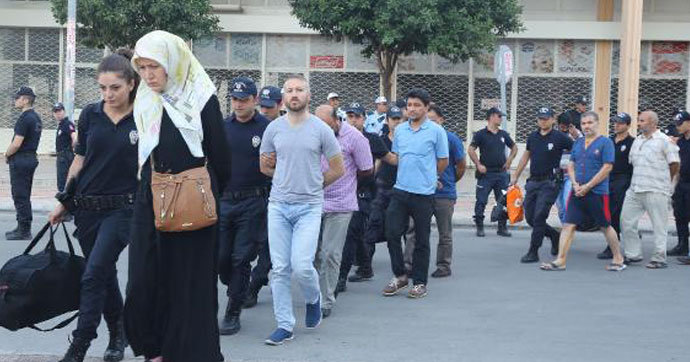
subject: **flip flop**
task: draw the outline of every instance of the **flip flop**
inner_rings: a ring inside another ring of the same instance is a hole
[[[540,265],[540,269],[544,271],[565,271],[565,266],[563,266],[553,263],[555,262],[551,262],[549,263],[545,263]]]
[[[646,268],[651,269],[664,269],[668,267],[667,263],[658,261],[650,261],[646,266]]]
[[[610,263],[604,268],[608,271],[619,272],[624,270],[628,266],[623,263],[620,264],[616,263]]]

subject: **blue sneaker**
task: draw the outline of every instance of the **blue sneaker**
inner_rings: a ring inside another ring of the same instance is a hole
[[[322,318],[321,306],[320,301],[320,295],[319,298],[315,303],[311,304],[306,304],[306,308],[305,323],[307,329],[314,329],[318,327],[321,322]]]
[[[285,341],[289,341],[295,338],[293,332],[288,331],[282,328],[278,328],[265,340],[265,344],[275,346],[282,345]]]

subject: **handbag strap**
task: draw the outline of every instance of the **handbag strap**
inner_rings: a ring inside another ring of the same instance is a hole
[[[70,255],[74,256],[75,254],[73,243],[69,235],[69,233],[64,222],[61,222],[61,225],[63,230]]]
[[[44,329],[37,326],[35,324],[27,326],[29,328],[42,332],[48,332],[63,328],[67,326],[68,325],[79,316],[79,312],[77,312],[68,318],[60,322],[52,328]]]
[[[28,255],[30,252],[37,244],[45,234],[50,227],[51,226],[49,222],[42,227],[42,228],[35,236],[24,251],[23,255]]]

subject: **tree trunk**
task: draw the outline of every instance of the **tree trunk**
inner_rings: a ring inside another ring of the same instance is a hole
[[[383,95],[389,100],[389,104],[394,103],[392,96],[393,75],[397,62],[398,54],[390,50],[384,49],[380,49],[377,53],[377,63],[379,68],[381,83],[383,90]]]

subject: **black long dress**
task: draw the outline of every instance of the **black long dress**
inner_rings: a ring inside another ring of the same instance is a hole
[[[157,231],[154,226],[152,196],[150,187],[151,165],[147,161],[142,170],[132,223],[132,238],[129,251],[129,277],[125,307],[125,326],[129,342],[136,355],[143,355],[148,358],[162,356],[166,362],[216,362],[224,360],[219,346],[216,256],[217,227],[213,226],[195,231],[171,233]],[[222,190],[229,177],[230,164],[227,143],[224,134],[221,113],[217,97],[212,95],[201,114],[204,137],[202,147],[208,161],[207,166],[211,175],[213,191],[218,200],[218,190]],[[179,131],[173,124],[168,115],[164,113],[161,125],[159,144],[153,151],[156,172],[177,173],[204,165],[205,159],[193,157]]]

